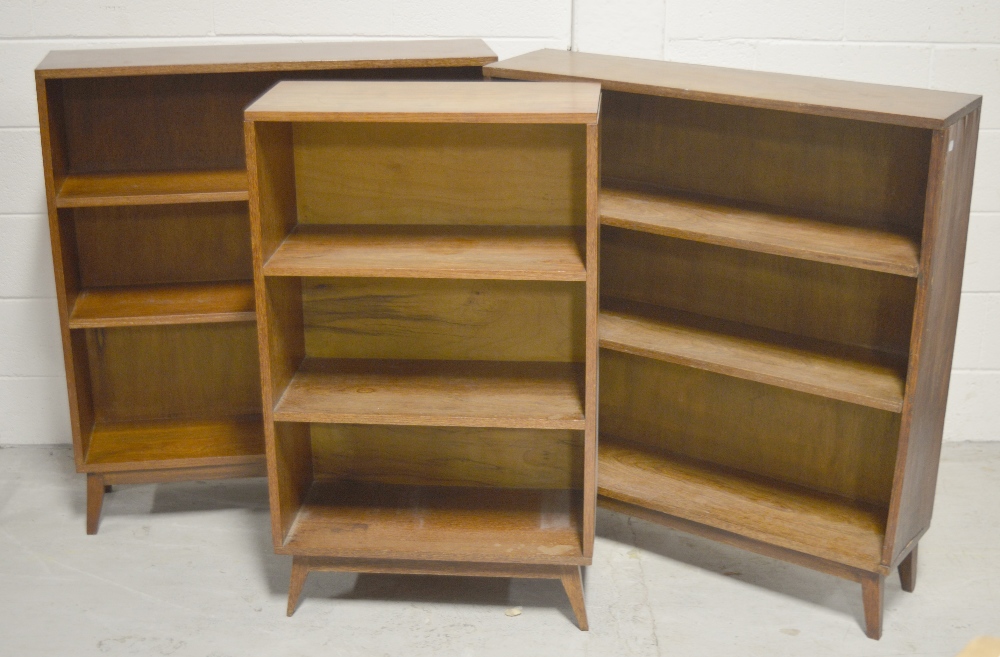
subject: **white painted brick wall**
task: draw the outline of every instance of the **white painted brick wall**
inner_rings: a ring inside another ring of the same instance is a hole
[[[989,0],[767,0],[750,3],[734,0],[581,0],[488,2],[463,0],[393,0],[387,3],[350,0],[177,0],[167,3],[156,0],[3,0],[0,4],[0,444],[68,442],[68,417],[46,225],[32,68],[50,49],[336,39],[484,37],[502,59],[542,47],[574,47],[586,51],[979,93],[985,96],[965,280],[946,431],[948,440],[1000,440],[1000,198],[1000,2]]]

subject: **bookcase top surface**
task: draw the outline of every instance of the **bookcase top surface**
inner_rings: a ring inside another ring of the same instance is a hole
[[[544,49],[488,65],[483,70],[488,77],[528,80],[588,80],[602,83],[603,89],[669,97],[934,129],[948,125],[981,105],[981,96],[924,89],[845,81],[794,75],[556,50]]]
[[[333,69],[480,66],[498,60],[495,54],[482,39],[443,40],[250,44],[87,50],[58,50],[49,52],[36,69],[36,75],[42,78],[101,77],[140,75],[298,70],[328,70]]]
[[[601,86],[590,82],[520,82],[499,83],[475,81],[450,82],[428,81],[281,81],[246,109],[246,119],[260,121],[296,121],[479,123],[569,123],[592,124],[597,123]]]

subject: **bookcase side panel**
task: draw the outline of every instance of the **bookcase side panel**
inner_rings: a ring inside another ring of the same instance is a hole
[[[894,564],[929,525],[933,508],[961,292],[980,115],[978,108],[946,129],[934,134],[922,254],[910,355],[910,369],[904,402],[900,446],[886,543],[882,563]]]

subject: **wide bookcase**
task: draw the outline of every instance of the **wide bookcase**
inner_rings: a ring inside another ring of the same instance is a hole
[[[480,79],[483,64],[497,59],[482,41],[465,41],[224,46],[51,52],[35,70],[51,239],[77,470],[87,473],[87,533],[97,532],[104,492],[109,485],[264,475],[265,467],[242,119],[243,107],[282,78],[419,78]]]
[[[580,566],[591,564],[596,501],[597,359],[597,126],[600,86],[592,83],[378,82],[291,82],[280,83],[248,108],[245,115],[258,328],[274,546],[279,554],[294,555],[287,613],[293,613],[308,573],[315,570],[561,579],[581,629],[587,628]]]
[[[883,579],[898,567],[905,591],[915,585],[917,545],[931,518],[959,302],[981,100],[978,96],[557,51],[539,51],[486,67],[487,77],[527,80],[591,80],[603,85],[601,132],[600,501],[608,508],[861,582],[868,637],[881,636]]]

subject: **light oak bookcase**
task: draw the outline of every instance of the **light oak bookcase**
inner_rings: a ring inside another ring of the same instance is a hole
[[[246,137],[258,327],[274,546],[277,552],[294,556],[287,613],[293,613],[309,570],[545,578],[562,580],[581,629],[587,629],[580,566],[592,563],[596,496],[597,236],[597,124],[600,86],[592,83],[377,82],[282,82],[246,109]]]
[[[601,344],[599,496],[605,507],[861,582],[868,637],[881,635],[883,579],[898,566],[904,590],[914,590],[918,541],[930,525],[962,277],[981,98],[977,96],[559,51],[540,51],[487,66],[486,77],[526,80],[588,80],[602,83],[601,156]]]
[[[51,52],[35,70],[49,218],[77,470],[87,473],[87,533],[96,533],[105,489],[109,485],[264,475],[265,469],[242,123],[243,107],[281,78],[419,78],[480,79],[482,65],[497,59],[481,40],[219,46]]]

